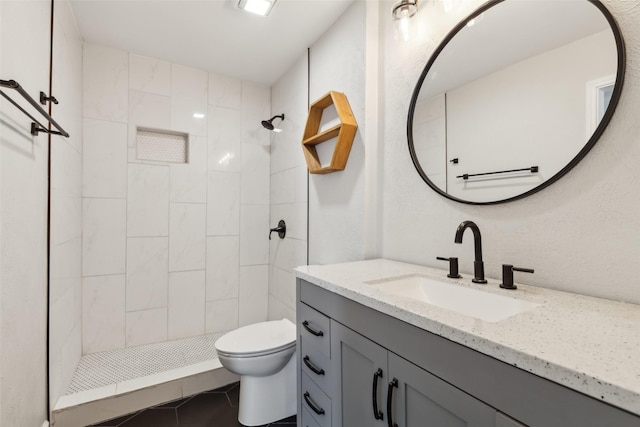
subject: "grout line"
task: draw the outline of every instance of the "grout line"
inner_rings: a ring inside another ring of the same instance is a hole
[[[211,131],[209,128],[211,123],[209,107],[209,97],[211,90],[211,73],[207,73],[207,104],[206,108],[207,116],[206,128],[207,136],[204,142],[205,160],[205,175],[204,179],[205,195],[204,239],[204,303],[203,330],[206,335],[207,331],[207,323],[208,282],[209,241],[208,232],[208,223],[210,203],[209,202],[209,144]],[[213,329],[215,329],[215,325],[213,325]]]
[[[170,204],[179,204],[198,205],[207,205],[207,201],[203,202],[185,201],[170,201]]]
[[[100,277],[117,276],[126,275],[125,271],[120,273],[110,273],[102,274],[86,275],[82,275],[81,278],[85,278]]]
[[[125,234],[124,239],[125,243],[124,254],[125,269],[124,310],[124,319],[123,323],[124,327],[124,344],[125,348],[129,346],[127,334],[127,324],[129,317],[127,315],[129,279],[128,253],[129,239],[129,182],[129,136],[131,117],[130,119],[131,107],[131,96],[130,83],[131,63],[130,59],[131,55],[129,54],[127,58],[127,90],[127,106],[126,143],[127,148],[126,150],[125,179],[126,184],[125,197],[125,205],[124,224]],[[136,139],[134,141],[134,149],[137,149]]]
[[[90,196],[86,196],[82,195],[81,197],[83,200],[86,199],[90,200],[94,199],[103,200],[125,200],[127,199],[126,195],[125,197],[108,197]]]
[[[168,201],[167,208],[168,212],[167,219],[168,240],[167,245],[167,290],[167,309],[165,334],[167,342],[169,339],[170,318],[171,310],[171,272],[172,274],[171,267],[171,219],[171,174],[169,169]],[[173,78],[172,74],[173,67],[170,67],[170,93],[172,93]]]

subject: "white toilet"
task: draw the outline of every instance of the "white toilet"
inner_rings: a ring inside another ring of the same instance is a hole
[[[296,327],[291,321],[285,319],[276,321],[269,321],[248,325],[227,333],[216,341],[215,345],[221,364],[230,371],[240,376],[240,389],[238,421],[245,426],[254,426],[268,424],[296,414],[296,363],[294,355],[296,346]]]

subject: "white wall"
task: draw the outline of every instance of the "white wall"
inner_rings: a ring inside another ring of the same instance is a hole
[[[269,249],[267,237],[269,222],[269,134],[259,123],[270,115],[270,91],[267,87],[101,46],[84,45],[84,122],[85,136],[83,191],[83,349],[87,353],[228,330],[267,318],[268,272]],[[135,149],[136,126],[190,133],[189,164],[172,164],[137,160]],[[193,118],[195,112],[206,113],[205,119]]]
[[[82,327],[81,322],[81,263],[82,201],[81,197],[82,165],[82,43],[68,0],[55,0],[53,78],[53,94],[61,104],[53,106],[53,116],[70,134],[69,139],[53,135],[51,150],[52,162],[51,192],[50,333],[49,354],[51,408],[69,384],[82,353],[81,342]]]
[[[0,104],[0,249],[0,426],[40,426],[47,417],[46,386],[46,373],[47,253],[47,135],[43,133],[34,138],[30,133],[30,120],[2,98]],[[40,90],[48,92],[49,83],[50,1],[1,1],[0,6],[0,79],[18,81],[31,96],[37,97]],[[11,89],[8,93],[18,101],[23,98]]]
[[[307,264],[307,169],[301,146],[301,139],[307,118],[308,98],[308,58],[306,50],[291,68],[272,86],[271,99],[271,108],[273,115],[285,113],[285,120],[277,125],[284,131],[271,134],[271,152],[270,227],[275,227],[280,219],[284,219],[287,226],[286,238],[280,239],[274,233],[270,244],[269,315],[270,320],[285,318],[295,321],[295,277],[293,273],[294,267]]]
[[[365,229],[365,147],[364,138],[365,116],[365,61],[366,39],[365,34],[366,2],[358,1],[353,4],[320,39],[310,47],[310,102],[312,103],[331,90],[345,93],[359,127],[353,143],[345,170],[324,175],[310,174],[309,203],[309,264],[323,264],[359,260],[365,257],[366,234]],[[330,155],[332,148],[331,141],[316,146],[320,157]]]
[[[384,136],[383,198],[383,257],[432,266],[446,267],[435,260],[436,256],[459,256],[463,272],[472,272],[473,250],[470,236],[466,236],[462,246],[453,243],[456,227],[463,220],[474,220],[482,230],[487,277],[499,278],[501,263],[534,268],[535,275],[517,275],[516,280],[524,283],[613,299],[640,303],[639,281],[634,275],[640,268],[640,240],[637,232],[640,228],[640,175],[636,164],[640,154],[640,125],[636,117],[640,107],[640,53],[631,47],[640,42],[640,11],[633,2],[605,1],[606,5],[618,21],[627,45],[627,73],[622,96],[615,115],[601,139],[587,156],[570,173],[548,188],[523,200],[495,206],[469,206],[444,199],[427,187],[413,168],[406,146],[406,115],[415,82],[437,44],[458,20],[484,2],[473,0],[447,16],[438,5],[425,4],[414,19],[419,26],[418,37],[404,44],[394,39],[391,19],[384,20],[385,89]],[[393,1],[381,2],[381,14],[391,10]]]

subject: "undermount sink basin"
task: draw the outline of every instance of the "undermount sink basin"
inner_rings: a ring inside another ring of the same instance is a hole
[[[498,322],[513,316],[530,310],[541,305],[539,304],[461,286],[453,282],[449,282],[428,276],[416,274],[409,275],[364,282],[372,287],[386,293],[406,297],[489,322]]]

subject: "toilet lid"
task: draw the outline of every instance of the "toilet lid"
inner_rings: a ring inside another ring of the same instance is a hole
[[[222,353],[229,354],[251,354],[271,352],[294,345],[296,340],[296,329],[294,324],[286,319],[275,321],[270,321],[253,324],[245,326],[230,332],[218,339],[215,343],[216,350]]]

